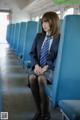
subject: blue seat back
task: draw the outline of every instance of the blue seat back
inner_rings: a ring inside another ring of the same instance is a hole
[[[9,31],[7,27],[7,33],[6,38],[10,46],[11,41],[12,33],[13,24],[9,24],[10,28],[9,26]]]
[[[37,22],[33,21],[28,21],[27,24],[26,36],[24,44],[23,57],[23,64],[26,64],[26,61],[30,61],[30,59],[29,52],[30,52],[33,41],[37,32]]]
[[[24,43],[26,35],[27,22],[21,22],[20,31],[18,43],[17,54],[19,56],[23,56],[23,53]]]
[[[41,32],[42,32],[42,30],[41,19],[39,19],[37,31],[38,33]]]
[[[16,42],[14,47],[16,50],[16,55],[17,55],[19,44],[19,39],[20,33],[21,23],[17,23],[16,28],[16,30],[15,41]]]
[[[62,30],[61,34],[61,38],[60,41],[58,54],[57,58],[56,65],[53,77],[53,82],[51,94],[51,98],[54,105],[57,105],[58,101],[64,99],[80,99],[80,93],[79,95],[80,87],[80,52],[79,54],[80,48],[80,15],[70,15],[66,16],[63,22]]]
[[[11,34],[12,30],[12,26],[14,26],[12,24],[8,24],[6,34],[6,39],[9,44],[10,44],[11,35],[12,33]]]
[[[16,23],[15,29],[15,33],[14,40],[13,47],[16,51],[19,41],[19,37],[20,31],[20,23]]]
[[[14,41],[15,31],[15,24],[12,24],[11,31],[10,43],[10,47],[13,48]]]

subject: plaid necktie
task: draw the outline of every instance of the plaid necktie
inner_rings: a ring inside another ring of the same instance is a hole
[[[46,65],[47,57],[48,57],[49,45],[51,37],[49,36],[47,36],[47,38],[43,45],[41,49],[41,53],[40,62],[41,67],[44,67]]]

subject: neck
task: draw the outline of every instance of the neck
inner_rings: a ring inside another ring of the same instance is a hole
[[[50,32],[45,32],[47,33],[45,34],[50,36]]]

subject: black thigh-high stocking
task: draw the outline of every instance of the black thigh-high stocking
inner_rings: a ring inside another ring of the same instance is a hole
[[[31,74],[29,78],[30,82],[30,86],[34,99],[37,109],[37,111],[41,113],[41,101],[39,93],[39,87],[38,83],[37,78],[33,73],[32,76]]]
[[[39,88],[41,100],[42,106],[41,104],[42,108],[42,114],[44,115],[48,113],[49,113],[49,99],[47,95],[46,94],[45,87],[47,84],[47,82],[44,76],[42,75],[41,74],[38,78]]]

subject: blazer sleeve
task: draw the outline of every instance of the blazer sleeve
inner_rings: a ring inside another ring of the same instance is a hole
[[[31,66],[33,70],[35,66],[37,63],[38,65],[38,61],[37,50],[37,42],[39,39],[41,35],[38,33],[35,38],[33,42],[32,47],[30,52],[31,62]]]

